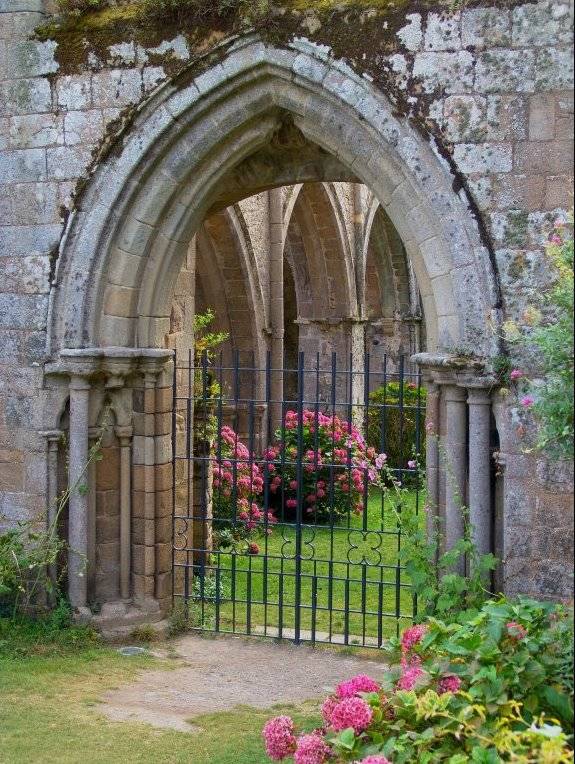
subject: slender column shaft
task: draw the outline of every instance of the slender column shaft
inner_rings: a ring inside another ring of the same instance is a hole
[[[88,466],[87,473],[88,499],[88,541],[87,564],[87,576],[88,596],[90,600],[95,599],[96,589],[97,519],[97,465],[95,460],[92,460]],[[101,434],[99,428],[90,428],[89,433],[89,448],[93,450]]]
[[[79,611],[87,608],[87,581],[89,504],[89,489],[87,491],[89,447],[89,413],[90,383],[80,376],[72,376],[70,383],[69,471],[69,484],[71,492],[69,500],[69,527],[68,584],[70,604]]]
[[[427,523],[428,534],[430,539],[435,532],[435,525],[439,510],[439,474],[440,470],[438,436],[439,438],[440,396],[440,386],[429,380],[426,384],[427,395],[426,402],[426,428],[427,432],[426,445],[427,502],[429,509]]]
[[[474,388],[469,390],[469,499],[470,521],[472,528],[472,537],[477,549],[480,554],[489,554],[492,550],[491,484],[490,453],[490,430],[491,398],[489,389]]]
[[[284,286],[283,269],[284,265],[283,246],[283,205],[281,189],[271,189],[269,193],[269,217],[270,249],[269,253],[270,293],[271,367],[276,370],[271,377],[272,417],[272,423],[274,427],[280,423],[284,388],[283,370],[284,360]]]
[[[130,598],[131,592],[131,473],[131,449],[132,427],[117,427],[116,432],[120,445],[120,592],[122,599],[126,600]]]
[[[63,434],[61,430],[56,430],[44,433],[47,440],[47,528],[49,532],[56,534],[57,530],[56,526],[57,522],[58,504],[58,448],[60,440]],[[57,584],[57,565],[54,563],[50,565],[49,574],[52,585],[55,588]]]
[[[445,532],[446,550],[450,551],[464,535],[464,520],[462,512],[462,507],[465,502],[466,472],[467,460],[466,456],[467,436],[467,418],[466,391],[454,385],[449,385],[444,388],[446,407],[446,433],[445,446],[446,488],[445,492],[446,498]],[[465,561],[462,557],[455,566],[456,572],[465,573]]]

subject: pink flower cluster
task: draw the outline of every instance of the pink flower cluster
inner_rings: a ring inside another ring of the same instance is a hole
[[[284,716],[280,716],[267,722],[263,729],[262,735],[264,740],[268,757],[273,761],[281,761],[294,753],[296,749],[296,739],[294,733],[294,722],[290,717]]]
[[[461,682],[460,678],[454,675],[446,675],[440,679],[438,685],[438,694],[455,693],[459,692],[461,688]]]
[[[294,756],[294,760],[295,764],[324,764],[329,758],[331,754],[331,750],[321,735],[317,733],[304,735],[299,738],[297,742],[297,747]]]
[[[379,692],[381,688],[377,682],[366,675],[359,675],[345,682],[340,683],[336,689],[336,694],[338,698],[342,699],[355,696],[360,693],[366,693]]]
[[[513,621],[506,624],[507,631],[510,638],[516,641],[521,641],[526,638],[528,633],[526,629],[520,624]]]
[[[413,649],[416,645],[420,643],[427,632],[427,627],[424,625],[415,625],[405,630],[402,636],[401,643],[402,652],[405,653]]]
[[[352,727],[356,735],[360,734],[368,728],[373,718],[373,711],[366,701],[359,697],[347,697],[336,704],[331,712],[330,723],[331,728],[336,732],[341,732]]]
[[[413,690],[426,673],[421,667],[421,658],[417,655],[410,655],[411,651],[420,643],[427,632],[427,627],[424,625],[415,625],[405,630],[402,636],[401,643],[402,658],[401,660],[402,674],[396,685],[398,690],[407,691]]]

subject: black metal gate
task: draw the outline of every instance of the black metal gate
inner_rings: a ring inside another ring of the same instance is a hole
[[[325,361],[318,356],[311,362],[301,353],[297,369],[273,369],[269,354],[263,368],[242,363],[238,353],[230,362],[224,358],[176,359],[173,420],[174,498],[173,590],[175,607],[191,629],[288,639],[295,642],[329,643],[378,647],[412,617],[416,604],[400,557],[401,533],[398,517],[406,501],[416,513],[423,501],[421,481],[425,401],[419,373],[404,359],[378,358],[377,367],[368,355],[358,370],[350,357],[342,364],[335,355]],[[405,488],[399,494],[393,487],[393,480]]]

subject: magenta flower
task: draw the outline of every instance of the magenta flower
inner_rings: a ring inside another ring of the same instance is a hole
[[[294,764],[323,764],[327,761],[331,754],[331,750],[328,746],[323,738],[317,733],[313,734],[304,735],[299,738],[297,742],[297,748],[294,755]]]
[[[267,722],[263,729],[262,735],[265,742],[266,752],[269,758],[273,761],[281,761],[294,753],[296,749],[296,740],[294,734],[294,724],[292,718],[285,716],[280,716]]]
[[[530,408],[535,403],[535,399],[532,396],[529,395],[525,396],[521,399],[521,405],[526,408]]]
[[[419,644],[427,632],[427,627],[424,625],[414,625],[404,631],[401,641],[402,650],[406,652],[412,649],[415,645]]]
[[[352,727],[356,735],[360,734],[368,728],[373,718],[373,712],[371,708],[362,698],[356,697],[348,697],[339,702],[333,710],[331,714],[331,725],[335,732],[340,732]]]
[[[417,467],[417,461],[413,460],[410,460],[408,463],[408,468],[412,470],[415,470]]]
[[[352,697],[362,692],[366,693],[375,692],[379,692],[380,686],[377,682],[366,675],[359,675],[339,685],[336,690],[337,696],[341,699]]]
[[[375,465],[377,469],[378,470],[382,470],[387,461],[388,458],[386,454],[382,453],[376,457],[375,461]]]
[[[410,691],[414,689],[419,681],[425,674],[424,670],[420,666],[415,664],[405,668],[403,673],[396,685],[398,690],[406,691]]]
[[[385,756],[381,755],[372,755],[362,760],[361,764],[392,764]]]
[[[439,680],[438,687],[438,694],[457,693],[460,689],[462,684],[460,678],[454,675],[446,675]]]
[[[324,720],[327,725],[331,725],[331,718],[334,708],[339,704],[340,700],[334,696],[329,696],[324,702],[322,706],[322,716]]]
[[[510,374],[510,378],[512,381],[516,381],[523,378],[525,375],[523,371],[519,369],[513,369]]]
[[[508,635],[513,639],[518,641],[524,640],[527,635],[527,630],[520,624],[513,621],[506,624]]]

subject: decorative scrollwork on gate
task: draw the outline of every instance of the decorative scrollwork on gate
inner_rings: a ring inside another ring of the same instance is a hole
[[[188,542],[190,530],[189,520],[185,518],[176,518],[174,522],[174,538],[173,543],[174,551],[179,552],[186,551],[188,548]]]
[[[348,538],[349,546],[347,555],[348,561],[352,564],[359,565],[364,564],[370,566],[378,566],[382,564],[382,546],[383,538],[381,533],[374,531],[365,531],[355,530],[348,533]]]

